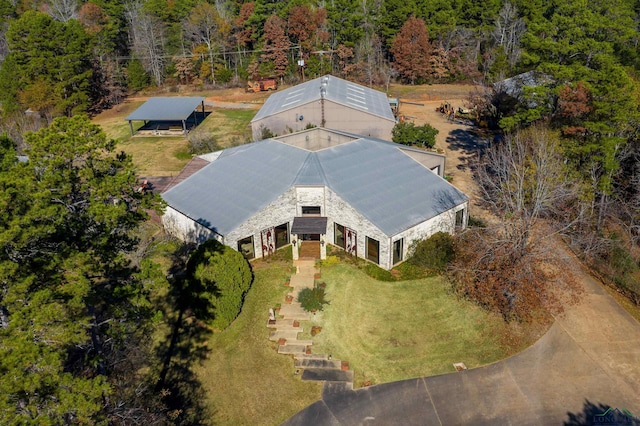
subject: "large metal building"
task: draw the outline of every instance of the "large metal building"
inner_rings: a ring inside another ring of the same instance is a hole
[[[324,76],[273,94],[270,96],[251,122],[254,141],[262,139],[263,129],[268,129],[272,134],[281,135],[299,131],[312,126],[328,128],[391,141],[391,133],[396,122],[387,97],[384,93],[332,76]]]
[[[307,255],[324,258],[327,244],[333,244],[356,256],[369,260],[388,270],[406,258],[408,249],[415,240],[427,237],[438,231],[451,232],[466,225],[468,218],[468,197],[437,174],[444,169],[444,156],[381,140],[320,128],[300,132],[231,148],[204,157],[211,163],[162,194],[168,205],[163,220],[166,230],[185,241],[198,242],[213,238],[240,251],[248,258],[267,256],[279,248],[291,244],[295,258],[306,250]]]

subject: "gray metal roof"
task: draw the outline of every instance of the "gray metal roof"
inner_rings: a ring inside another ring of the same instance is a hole
[[[216,160],[183,182],[165,192],[163,196],[170,206],[222,235],[227,234],[295,185],[327,186],[387,235],[391,236],[433,217],[462,203],[468,199],[463,193],[404,153],[400,145],[366,138],[356,140],[319,151],[308,151],[269,139],[225,150]]]
[[[155,97],[151,98],[137,109],[126,118],[127,121],[137,120],[156,121],[180,121],[185,120],[201,105],[205,98],[203,97]]]
[[[344,105],[351,108],[367,112],[373,115],[396,122],[391,110],[387,96],[382,92],[332,76],[323,76],[270,95],[266,102],[253,119],[252,122],[263,118],[313,102],[321,100],[321,89],[324,90],[325,99]]]

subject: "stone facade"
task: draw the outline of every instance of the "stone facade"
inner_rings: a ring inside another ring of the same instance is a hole
[[[439,231],[453,233],[456,228],[456,211],[464,210],[460,226],[465,228],[468,218],[468,201],[437,216],[409,228],[393,236],[388,236],[328,187],[308,186],[298,186],[290,189],[225,236],[220,236],[212,230],[200,225],[169,206],[163,218],[166,231],[185,241],[200,243],[210,238],[215,238],[234,249],[238,250],[238,241],[253,236],[255,257],[262,257],[261,230],[287,223],[289,232],[295,216],[302,216],[302,206],[320,206],[322,216],[327,217],[327,231],[322,237],[326,244],[335,244],[335,223],[357,231],[357,256],[366,259],[367,237],[377,240],[379,244],[379,266],[385,269],[390,269],[394,266],[392,248],[395,241],[403,238],[402,251],[402,260],[406,259],[409,249],[414,241],[425,238]],[[323,244],[321,254],[325,253],[326,248]],[[290,236],[290,241],[295,237]]]

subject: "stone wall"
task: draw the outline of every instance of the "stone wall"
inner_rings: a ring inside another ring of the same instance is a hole
[[[410,246],[414,241],[426,238],[440,231],[451,233],[455,232],[455,219],[457,211],[465,209],[463,227],[465,227],[468,220],[468,201],[437,216],[390,237],[384,233],[334,192],[326,187],[293,187],[246,221],[242,225],[223,237],[196,222],[172,208],[168,206],[162,220],[166,231],[184,241],[200,243],[212,237],[237,250],[237,241],[253,235],[255,257],[262,257],[260,233],[264,229],[288,223],[290,231],[294,216],[301,216],[301,206],[321,206],[321,215],[327,217],[327,232],[325,241],[330,244],[335,244],[335,222],[357,231],[357,256],[366,260],[366,237],[373,238],[379,242],[379,266],[390,270],[393,266],[392,246],[396,240],[403,238],[403,260],[406,260]]]
[[[162,217],[162,221],[166,232],[183,241],[193,243],[199,244],[207,240],[214,238],[223,243],[223,237],[207,227],[201,225],[194,220],[174,209],[168,206],[165,211],[164,215]]]

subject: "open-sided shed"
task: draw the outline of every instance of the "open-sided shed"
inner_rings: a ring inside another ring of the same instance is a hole
[[[132,136],[134,132],[132,121],[144,121],[144,127],[157,133],[161,130],[180,130],[186,134],[188,130],[188,124],[198,125],[198,115],[197,110],[200,105],[201,109],[201,121],[205,119],[204,102],[205,97],[153,97],[143,104],[126,118],[130,126]]]

